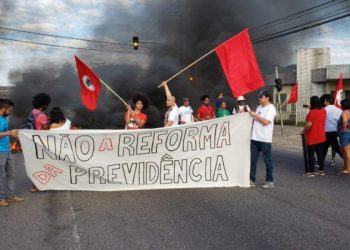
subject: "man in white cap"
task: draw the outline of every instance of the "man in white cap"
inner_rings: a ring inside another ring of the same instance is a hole
[[[236,101],[235,107],[233,109],[232,113],[233,115],[236,114],[240,113],[249,112],[251,111],[249,106],[245,103],[246,99],[245,100],[244,96],[239,96]]]

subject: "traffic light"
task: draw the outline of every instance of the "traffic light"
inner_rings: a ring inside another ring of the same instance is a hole
[[[139,39],[138,36],[134,36],[133,39],[133,44],[134,50],[138,50],[139,43]]]
[[[277,78],[276,80],[275,78],[275,86],[278,92],[280,92],[283,88],[282,83],[282,79],[281,78]]]

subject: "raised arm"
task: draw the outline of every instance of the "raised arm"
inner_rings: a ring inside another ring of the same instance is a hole
[[[164,81],[163,80],[162,85],[164,88],[166,93],[166,97],[168,97],[172,96],[171,92],[170,91],[166,81]]]

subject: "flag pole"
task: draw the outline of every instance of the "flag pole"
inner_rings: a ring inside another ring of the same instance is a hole
[[[118,95],[115,91],[108,86],[108,84],[107,84],[101,79],[100,78],[101,83],[110,91],[123,103],[126,107],[130,107],[129,106],[123,98]]]
[[[189,68],[193,66],[193,65],[197,63],[206,57],[210,54],[216,50],[214,49],[213,49],[207,53],[187,66],[187,67],[184,68],[174,75],[165,81],[168,82],[170,81],[185,71]],[[159,88],[163,85],[161,84],[156,88]]]
[[[279,113],[280,119],[280,123],[281,127],[282,137],[284,134],[283,118],[281,103],[280,94],[278,90],[277,92],[277,98],[278,98],[277,100]],[[278,71],[278,67],[275,67],[275,71],[276,79],[280,78],[279,77]]]
[[[291,95],[291,93],[289,93],[289,94],[285,101],[281,104],[281,108],[282,108],[286,105],[288,105],[287,101],[288,103]]]
[[[100,82],[109,90],[125,105],[127,107],[129,106],[124,99],[119,96],[115,91],[108,86],[108,84],[106,84],[103,80],[99,78]],[[75,74],[78,72],[75,70],[73,70],[73,73]]]

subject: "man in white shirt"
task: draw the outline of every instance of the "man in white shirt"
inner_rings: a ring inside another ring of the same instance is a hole
[[[183,106],[180,107],[179,110],[180,121],[178,122],[181,124],[187,124],[192,123],[194,122],[193,111],[192,107],[190,106],[190,102],[189,98],[184,98]]]
[[[168,108],[168,110],[165,115],[164,123],[164,127],[169,127],[178,126],[179,120],[179,109],[177,105],[176,104],[176,100],[174,96],[173,97],[167,85],[167,82],[163,80],[162,85],[165,89],[167,99],[166,100],[166,105]]]
[[[258,97],[260,104],[257,108],[255,112],[249,112],[254,118],[252,131],[251,138],[251,161],[250,178],[250,182],[251,186],[256,186],[255,182],[257,178],[255,178],[257,166],[257,162],[260,151],[264,154],[263,155],[266,167],[266,182],[263,186],[265,189],[274,187],[273,170],[273,165],[271,153],[272,137],[273,135],[274,119],[276,115],[276,110],[273,104],[270,103],[271,95],[269,91],[263,89],[259,92]]]
[[[324,157],[326,157],[328,150],[329,146],[337,153],[338,153],[341,158],[343,158],[342,152],[341,152],[339,144],[337,137],[337,124],[340,117],[342,113],[342,110],[338,108],[334,105],[335,101],[334,97],[330,94],[325,94],[321,96],[321,102],[325,108],[326,112],[326,120],[325,127],[326,137],[326,141],[324,144],[323,149]]]

